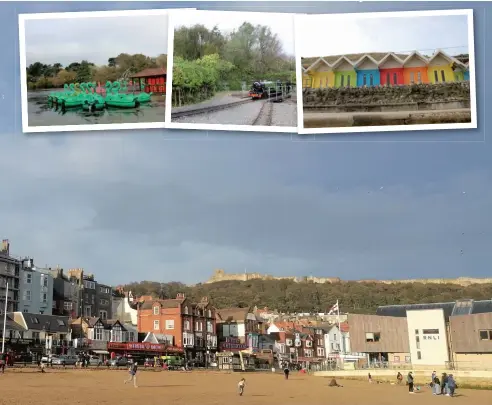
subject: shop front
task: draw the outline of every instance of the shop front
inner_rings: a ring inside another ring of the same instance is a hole
[[[159,343],[135,342],[121,343],[123,342],[108,342],[107,349],[109,352],[112,359],[118,357],[129,357],[139,359],[144,362],[146,358],[150,358],[173,355],[182,356],[184,353],[182,348],[175,346]]]

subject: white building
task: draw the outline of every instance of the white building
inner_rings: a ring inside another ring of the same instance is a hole
[[[133,325],[137,325],[138,315],[138,310],[134,308],[135,304],[132,305],[133,301],[133,297],[130,292],[127,297],[112,297],[112,312],[113,318],[118,319],[126,323],[130,323]]]
[[[413,365],[418,366],[443,366],[449,361],[448,340],[447,336],[445,315],[443,309],[438,309],[416,310],[406,310],[409,340],[410,357]]]
[[[48,269],[36,268],[33,263],[32,259],[24,261],[21,271],[20,284],[20,300],[19,311],[26,313],[37,314],[51,315],[53,306],[53,278],[50,271]]]

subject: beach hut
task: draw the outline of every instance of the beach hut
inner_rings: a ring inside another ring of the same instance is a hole
[[[342,56],[336,60],[331,67],[332,67],[334,74],[334,87],[356,87],[357,83],[357,75],[354,66],[353,62],[345,56]]]
[[[315,88],[319,88],[334,87],[334,73],[332,68],[330,64],[324,59],[320,57],[306,69],[306,73],[311,79],[311,87]]]
[[[452,82],[456,80],[454,70],[458,67],[464,66],[463,64],[454,58],[446,54],[442,50],[437,50],[434,54],[429,60],[428,65],[428,75],[430,83]]]
[[[382,85],[404,85],[403,65],[403,61],[393,53],[389,53],[379,62],[378,66],[380,73],[380,81]]]
[[[374,86],[380,86],[380,73],[378,67],[378,62],[369,54],[364,54],[354,65],[357,77],[357,87]]]
[[[428,74],[428,66],[427,68],[428,61],[425,57],[418,52],[414,50],[403,62],[403,80],[405,85],[420,84],[425,83],[429,83]]]

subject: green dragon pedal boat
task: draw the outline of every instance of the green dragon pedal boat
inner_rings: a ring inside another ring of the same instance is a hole
[[[48,96],[48,102],[51,103],[56,103],[58,98],[59,97],[69,93],[70,91],[68,84],[65,84],[64,86],[64,90],[62,91],[52,91]]]
[[[111,107],[126,108],[132,108],[139,107],[140,103],[135,95],[129,94],[118,94],[121,87],[120,82],[116,81],[112,83],[108,81],[106,84],[106,96],[105,101],[107,106]]]
[[[104,109],[106,106],[105,99],[100,95],[95,92],[96,83],[88,82],[85,87],[88,89],[89,93],[85,95],[85,97],[83,101],[82,108],[86,111],[94,112],[95,111]]]
[[[81,92],[81,88],[79,83],[74,84],[70,84],[70,89],[72,90],[72,94],[65,95],[62,97],[58,97],[58,104],[62,109],[78,107],[82,106],[86,95]]]
[[[153,93],[148,93],[142,92],[144,93],[139,93],[136,97],[140,104],[147,103],[151,101],[151,97]]]

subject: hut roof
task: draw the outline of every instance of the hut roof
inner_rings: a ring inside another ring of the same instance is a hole
[[[142,71],[132,75],[132,78],[155,77],[158,76],[162,76],[167,74],[167,72],[166,68],[160,67],[157,68],[149,68],[142,70]]]

